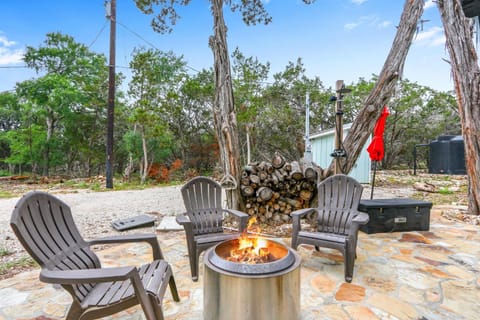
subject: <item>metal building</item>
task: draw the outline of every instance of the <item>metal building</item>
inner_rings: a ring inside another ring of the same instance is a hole
[[[333,152],[335,144],[335,128],[325,130],[310,136],[311,147],[312,151],[312,161],[324,168],[328,167],[332,161],[331,153]],[[351,171],[349,175],[361,183],[370,183],[370,178],[371,162],[367,151],[366,150],[370,142],[371,138],[365,143],[365,144],[360,155]],[[343,125],[343,137],[346,137],[352,124],[351,123]]]

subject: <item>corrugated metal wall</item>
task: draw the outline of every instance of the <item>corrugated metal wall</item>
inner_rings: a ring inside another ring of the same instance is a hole
[[[313,135],[310,137],[312,149],[312,160],[317,164],[323,168],[325,168],[329,166],[333,158],[330,156],[334,149],[335,145],[335,129],[330,129]],[[371,162],[367,151],[366,150],[370,142],[371,138],[369,138],[349,175],[361,183],[370,183],[370,178]],[[343,137],[345,138],[351,126],[351,123],[344,125]]]

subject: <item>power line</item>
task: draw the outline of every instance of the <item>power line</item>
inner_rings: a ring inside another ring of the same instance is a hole
[[[136,32],[132,30],[124,24],[121,22],[117,20],[117,23],[131,33],[146,43],[153,48],[158,50],[161,51],[160,49],[156,47],[156,46]],[[200,73],[200,71],[188,65],[186,65],[186,68],[190,69],[196,72],[196,73]]]
[[[29,68],[28,66],[24,65],[20,66],[0,66],[0,68],[4,69],[8,69],[23,68]]]
[[[103,32],[107,25],[108,21],[106,21],[102,27],[88,47],[88,48],[92,48],[90,47],[97,41],[99,37]]]

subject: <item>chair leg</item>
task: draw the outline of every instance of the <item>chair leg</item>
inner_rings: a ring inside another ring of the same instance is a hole
[[[151,305],[153,309],[155,317],[156,320],[164,320],[164,317],[161,304],[162,302],[162,297],[159,298],[149,294],[150,295],[148,295],[150,299]],[[146,313],[145,314],[145,315],[148,320],[148,317]]]
[[[198,281],[199,275],[199,266],[200,252],[197,251],[195,255],[194,254],[194,259],[192,269],[192,279],[194,282]]]
[[[179,302],[180,300],[178,292],[176,285],[175,280],[173,276],[174,275],[172,275],[169,280],[169,285],[172,296],[174,301]]]
[[[83,313],[83,310],[79,304],[75,302],[74,301],[71,305],[67,314],[66,317],[67,320],[78,320]]]
[[[190,266],[192,279],[194,282],[198,281],[198,260],[196,247],[190,246],[189,244],[188,249],[188,253]]]
[[[345,252],[345,258],[344,256],[345,266],[345,281],[349,283],[352,281],[353,277],[354,266],[355,258],[355,252]]]

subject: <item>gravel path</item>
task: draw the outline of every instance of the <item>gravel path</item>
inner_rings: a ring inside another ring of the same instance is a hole
[[[169,186],[139,190],[115,191],[96,192],[85,190],[80,190],[74,193],[53,193],[59,198],[68,204],[82,235],[87,239],[92,239],[98,237],[119,234],[110,225],[112,221],[132,217],[143,214],[151,214],[160,218],[169,215],[174,215],[184,212],[184,207],[180,190],[181,186]],[[24,251],[11,230],[9,223],[11,214],[19,198],[11,198],[9,199],[0,199],[0,251],[5,249],[16,254],[9,256],[10,260]],[[152,228],[140,228],[122,232],[122,234],[130,232],[152,232]]]

